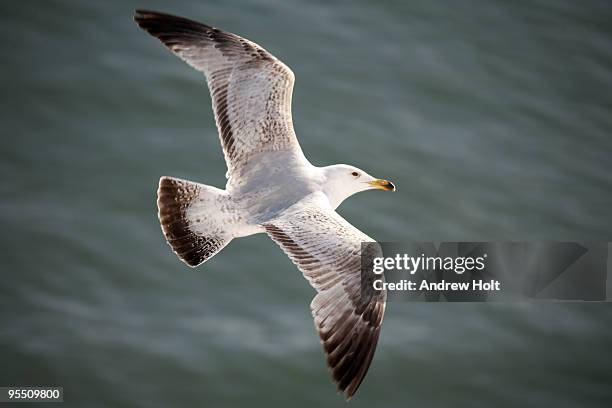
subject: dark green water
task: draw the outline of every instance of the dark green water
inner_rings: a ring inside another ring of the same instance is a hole
[[[80,2],[50,1],[1,2],[0,8],[2,145],[0,149],[0,213],[2,260],[0,288],[0,385],[63,385],[66,406],[146,407],[246,405],[251,406],[347,406],[330,382],[308,308],[314,292],[277,247],[264,235],[237,240],[202,268],[188,271],[164,243],[156,218],[155,191],[159,175],[173,175],[223,187],[225,169],[210,108],[210,98],[201,77],[132,24],[133,8],[146,7],[189,16],[258,41],[295,71],[294,120],[303,149],[315,164],[350,163],[397,183],[398,193],[369,192],[352,198],[340,208],[341,214],[369,235],[381,241],[444,240],[612,240],[612,4],[606,1],[323,1],[129,1]],[[610,406],[612,402],[612,309],[609,304],[389,304],[375,363],[351,406],[479,407],[542,406]]]

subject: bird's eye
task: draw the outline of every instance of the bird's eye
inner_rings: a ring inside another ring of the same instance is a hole
[[[350,174],[354,177],[358,177],[359,175],[359,173],[357,172],[353,172]]]

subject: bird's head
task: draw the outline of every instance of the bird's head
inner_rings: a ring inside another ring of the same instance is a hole
[[[391,191],[395,191],[395,185],[391,182],[387,180],[375,178],[364,171],[353,166],[342,164],[322,167],[324,178],[323,192],[325,192],[334,208],[338,206],[347,198],[356,193],[367,190],[376,189]]]

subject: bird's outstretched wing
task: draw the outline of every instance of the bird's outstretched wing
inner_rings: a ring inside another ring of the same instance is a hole
[[[302,200],[287,210],[279,217],[264,225],[269,236],[278,244],[301,271],[318,293],[311,303],[311,309],[317,329],[327,357],[327,361],[339,390],[349,399],[356,392],[366,374],[372,360],[379,336],[385,308],[386,292],[382,291],[363,294],[361,286],[361,243],[374,241],[349,223],[332,209],[326,201],[315,195]],[[370,256],[380,256],[380,248],[377,243],[375,253]]]
[[[300,149],[292,124],[291,103],[294,80],[294,74],[288,67],[257,44],[231,33],[187,19],[153,11],[137,10],[134,19],[141,28],[156,37],[179,57],[196,69],[204,73],[211,93],[215,118],[228,168],[228,177],[245,165],[253,154],[264,152]]]

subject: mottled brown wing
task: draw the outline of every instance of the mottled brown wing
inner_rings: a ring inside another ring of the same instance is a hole
[[[357,390],[368,370],[376,348],[385,309],[386,293],[382,291],[363,295],[361,288],[361,243],[374,241],[354,227],[334,211],[324,200],[307,199],[293,206],[280,217],[264,225],[268,234],[284,251],[318,292],[310,305],[314,321],[327,356],[327,361],[338,389],[350,399]],[[377,252],[381,254],[380,247],[376,243]]]
[[[141,28],[157,38],[179,57],[196,69],[204,73],[211,93],[216,122],[228,168],[228,177],[247,163],[252,155],[263,152],[300,149],[292,124],[291,103],[294,80],[294,74],[288,67],[257,44],[231,33],[187,19],[153,11],[137,10],[134,19]]]

